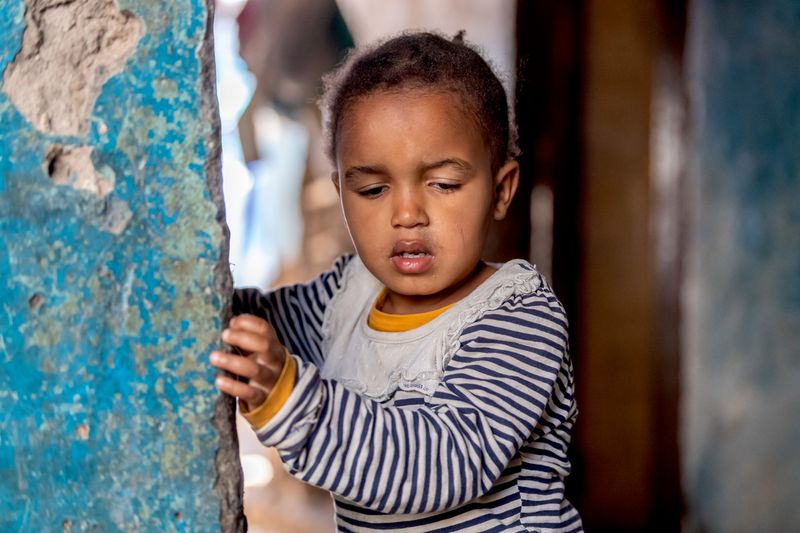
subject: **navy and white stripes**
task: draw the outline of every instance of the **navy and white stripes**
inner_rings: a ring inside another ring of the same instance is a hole
[[[298,362],[298,378],[293,392],[279,413],[257,432],[264,445],[277,447],[288,470],[299,479],[334,493],[339,531],[583,531],[579,515],[564,497],[564,479],[570,468],[566,453],[575,416],[572,367],[567,354],[566,318],[561,306],[544,282],[532,293],[512,296],[462,330],[459,349],[454,353],[434,394],[425,401],[380,402],[355,394],[333,379],[321,379],[318,368],[324,363],[321,329],[326,306],[337,291],[349,258],[344,256],[330,270],[309,284],[282,288],[265,295],[252,290],[236,291],[234,312],[257,314],[269,320]]]

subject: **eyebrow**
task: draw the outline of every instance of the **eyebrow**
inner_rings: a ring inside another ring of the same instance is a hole
[[[358,174],[377,175],[387,175],[388,171],[385,167],[381,166],[360,165],[348,168],[344,174],[344,181],[352,181]]]
[[[419,166],[419,171],[423,173],[445,167],[450,166],[456,167],[457,170],[463,173],[472,173],[473,167],[465,161],[458,158],[448,158],[429,163],[424,163]],[[388,175],[389,173],[385,166],[379,165],[375,166],[369,165],[359,165],[348,168],[344,174],[344,181],[352,181],[358,174],[377,175]]]
[[[473,168],[470,164],[465,161],[458,158],[449,158],[421,165],[420,170],[423,172],[434,170],[448,166],[453,166],[463,173],[468,173],[472,172]]]

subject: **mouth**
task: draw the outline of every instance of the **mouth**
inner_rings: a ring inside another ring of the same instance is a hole
[[[390,256],[390,260],[397,271],[403,274],[421,274],[428,270],[432,265],[434,256],[430,247],[424,241],[408,240],[403,240],[395,243]]]
[[[399,256],[404,257],[421,257],[427,255],[432,255],[430,248],[424,241],[418,240],[400,240],[395,243],[391,252],[391,257]]]

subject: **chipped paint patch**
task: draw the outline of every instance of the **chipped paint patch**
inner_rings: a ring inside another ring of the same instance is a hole
[[[95,101],[104,83],[112,76],[120,72],[144,33],[144,23],[130,11],[120,11],[113,0],[26,0],[25,29],[21,50],[5,72],[3,90],[21,113],[39,131],[55,135],[85,135],[88,131],[88,119]]]
[[[63,185],[72,187],[73,189],[85,191],[100,198],[106,197],[114,188],[114,173],[107,166],[106,175],[95,170],[91,157],[92,147],[86,146],[73,146],[51,145],[46,153],[44,169],[55,185]]]

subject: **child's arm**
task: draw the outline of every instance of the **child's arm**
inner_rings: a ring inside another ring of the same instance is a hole
[[[289,351],[306,361],[321,367],[324,357],[321,351],[321,326],[326,307],[333,296],[341,287],[345,267],[354,256],[345,255],[338,258],[330,269],[308,283],[284,286],[268,292],[263,292],[253,288],[235,290],[233,300],[233,315],[250,314],[266,320],[274,329],[279,341],[288,347]]]
[[[351,392],[335,381],[320,378],[317,368],[299,361],[297,384],[281,410],[256,433],[265,445],[276,447],[292,474],[311,484],[328,490],[360,506],[384,513],[425,513],[459,506],[488,492],[523,444],[535,434],[542,435],[568,427],[575,412],[572,400],[572,373],[566,350],[566,322],[563,311],[551,293],[512,297],[507,303],[522,311],[496,310],[465,329],[461,337],[461,346],[448,365],[442,382],[428,403],[412,410],[386,406]],[[562,457],[566,450],[552,450],[554,457]]]
[[[220,390],[242,400],[242,413],[252,425],[261,425],[270,419],[282,406],[294,387],[297,369],[293,359],[287,359],[287,346],[305,362],[321,365],[324,359],[321,349],[321,326],[327,304],[342,287],[345,267],[353,256],[347,255],[338,258],[330,269],[308,283],[286,286],[264,293],[256,289],[238,289],[233,292],[233,318],[223,336],[223,340],[236,348],[237,354],[215,352],[211,354],[211,364],[246,379],[245,383],[225,376],[218,376],[215,383]]]

